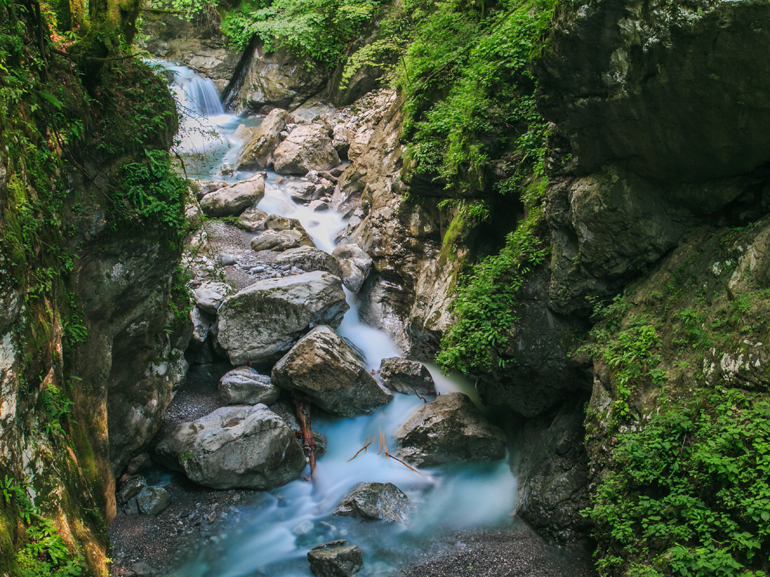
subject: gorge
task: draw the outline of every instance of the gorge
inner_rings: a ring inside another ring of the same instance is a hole
[[[757,0],[674,3],[642,1],[455,3],[391,2],[95,2],[21,0],[0,2],[0,135],[0,369],[3,496],[0,500],[0,575],[157,575],[161,576],[344,575],[764,575],[770,568],[770,410],[767,373],[769,84],[765,74],[768,4]]]

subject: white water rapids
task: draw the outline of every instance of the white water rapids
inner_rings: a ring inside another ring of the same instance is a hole
[[[201,551],[173,576],[196,577],[243,577],[259,575],[286,577],[311,575],[305,555],[312,546],[335,539],[344,539],[363,548],[365,564],[360,575],[394,575],[405,552],[414,552],[424,540],[441,532],[509,523],[515,502],[516,483],[507,459],[489,464],[472,464],[423,470],[424,477],[377,453],[378,442],[350,462],[367,438],[378,438],[383,431],[391,452],[397,447],[392,434],[413,410],[424,403],[417,396],[396,394],[394,401],[372,414],[352,419],[313,417],[313,427],[328,437],[328,452],[318,459],[316,483],[299,480],[263,494],[256,504],[244,507],[243,520],[236,523],[218,544]],[[242,143],[233,135],[239,124],[255,125],[254,119],[245,119],[223,113],[212,84],[184,67],[165,66],[177,76],[174,89],[180,102],[200,116],[185,118],[179,150],[186,155],[188,175],[200,179],[243,180],[254,173],[237,173],[229,177],[215,176],[224,161],[232,164]],[[407,494],[415,507],[408,525],[364,522],[330,515],[341,497],[358,482],[392,482]],[[318,213],[293,202],[275,174],[268,171],[265,197],[257,206],[266,212],[298,219],[321,250],[332,252],[335,235],[345,224],[340,214],[332,210]],[[378,368],[382,358],[402,355],[387,333],[365,325],[359,319],[357,296],[347,292],[350,308],[337,332],[363,351],[369,369]],[[463,391],[480,404],[472,386],[457,376],[447,377],[429,365],[440,394]]]

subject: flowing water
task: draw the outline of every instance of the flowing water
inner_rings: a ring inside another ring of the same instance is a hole
[[[516,483],[507,459],[492,464],[469,464],[425,470],[419,474],[378,453],[378,441],[351,461],[367,440],[384,434],[389,449],[395,450],[394,431],[423,401],[416,396],[396,394],[393,402],[370,415],[350,419],[314,417],[313,426],[328,438],[328,452],[319,458],[315,483],[298,480],[262,495],[258,503],[246,508],[243,521],[237,523],[216,548],[206,549],[174,575],[189,577],[243,577],[259,575],[287,577],[311,575],[305,554],[313,545],[342,538],[363,548],[365,564],[360,575],[392,575],[405,557],[419,549],[422,542],[439,533],[466,528],[478,528],[509,523],[516,495]],[[233,164],[242,143],[234,134],[239,124],[256,125],[254,119],[243,119],[225,113],[211,102],[213,86],[183,67],[168,67],[176,77],[174,89],[186,108],[199,112],[185,118],[179,149],[190,158],[198,158],[191,176],[208,179],[243,180],[254,173],[217,174],[223,163]],[[358,482],[391,482],[407,493],[414,507],[409,524],[367,523],[330,515],[341,497]],[[293,202],[275,174],[268,171],[265,196],[258,206],[262,211],[299,219],[320,250],[333,251],[335,234],[346,224],[335,210],[318,213]],[[388,335],[359,321],[357,296],[346,292],[350,308],[337,332],[363,351],[368,368],[378,368],[382,359],[402,354]],[[472,385],[458,376],[445,377],[434,366],[428,365],[440,394],[463,391],[480,405]]]

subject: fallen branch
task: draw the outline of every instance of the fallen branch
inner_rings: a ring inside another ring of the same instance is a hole
[[[362,448],[358,450],[354,456],[346,462],[349,462],[355,459],[362,451],[366,452],[369,446],[374,442],[374,438],[369,439],[369,437],[367,437],[364,442],[365,443]]]
[[[393,459],[419,475],[427,478],[427,476],[423,474],[418,470],[405,462],[389,453],[385,436],[381,429],[379,436],[379,448],[378,455],[384,455],[385,457]],[[368,447],[371,446],[375,439],[367,437],[364,442],[364,444],[348,462],[353,460],[362,452],[367,451]]]
[[[429,402],[423,397],[419,394],[415,388],[412,388],[416,396],[426,404]]]
[[[309,400],[304,395],[294,392],[292,398],[295,405],[297,417],[300,425],[303,439],[303,447],[307,453],[308,458],[310,465],[311,479],[315,481],[316,457],[316,444],[311,427],[310,408]]]
[[[398,458],[386,452],[386,456],[400,463],[409,469],[422,476],[428,478],[423,474],[415,468]]]

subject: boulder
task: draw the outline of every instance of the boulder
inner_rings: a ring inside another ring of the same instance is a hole
[[[191,181],[195,196],[199,201],[206,195],[210,193],[227,187],[229,183],[222,181]]]
[[[309,201],[313,198],[316,190],[316,184],[308,181],[301,181],[297,182],[292,182],[287,184],[287,187],[289,194],[294,201],[301,203]]]
[[[225,299],[218,312],[218,343],[226,351],[233,365],[241,365],[249,361],[270,361],[289,350],[302,335],[315,325],[323,324],[338,327],[348,307],[340,278],[322,271],[315,271],[298,275],[260,281]]]
[[[351,517],[367,521],[373,521],[380,520],[384,521],[405,523],[408,519],[409,507],[409,500],[406,494],[392,483],[358,483],[344,496],[334,511],[333,515]]]
[[[193,422],[181,423],[156,446],[155,458],[172,469],[183,471],[191,481],[204,486],[217,489],[228,489],[237,488],[267,490],[283,485],[297,478],[305,467],[305,455],[294,434],[282,419],[262,404],[252,406],[238,406],[221,408],[204,417]]]
[[[306,555],[311,566],[311,571],[315,577],[351,577],[357,574],[363,566],[363,552],[358,546],[348,545],[346,541],[340,540],[327,543],[315,547]]]
[[[206,313],[216,314],[219,307],[229,291],[230,287],[223,283],[208,281],[203,283],[197,289],[193,291],[193,296],[196,302],[197,307]],[[195,319],[193,319],[193,325],[195,325]]]
[[[280,390],[272,384],[269,376],[261,375],[251,367],[245,366],[231,370],[221,378],[218,390],[221,400],[228,405],[239,404],[246,404],[253,405],[261,403],[268,405],[275,403],[279,398]]]
[[[267,230],[251,240],[251,246],[252,250],[257,251],[269,250],[274,251],[281,251],[301,246],[303,238],[302,233],[296,230],[282,230],[278,231],[272,230]]]
[[[506,436],[502,430],[488,423],[466,394],[459,393],[438,396],[434,401],[416,409],[396,432],[394,436],[399,445],[396,455],[408,462],[417,466],[432,466],[460,462],[488,462],[504,458],[506,449]]]
[[[332,254],[338,261],[341,267],[343,274],[343,282],[348,289],[355,293],[358,293],[372,268],[372,260],[370,256],[355,244],[345,244],[334,249]]]
[[[392,393],[383,387],[371,376],[359,357],[349,345],[328,326],[318,326],[302,338],[274,367],[272,373],[273,383],[281,388],[303,392],[318,406],[331,413],[348,417],[364,414],[391,401],[393,397]]]
[[[200,347],[209,335],[213,322],[209,315],[196,306],[191,308],[190,313],[190,319],[193,325],[193,330],[191,340],[192,346],[196,347]]]
[[[264,196],[265,190],[264,178],[261,174],[256,177],[207,194],[201,201],[201,208],[206,215],[210,217],[237,216],[244,212],[247,208],[260,202]]]
[[[318,271],[326,271],[338,277],[342,278],[342,271],[336,259],[327,253],[319,249],[312,247],[301,247],[287,250],[273,260],[273,264],[277,266],[294,266],[307,272]]]
[[[298,126],[291,133],[276,149],[273,155],[274,161],[274,170],[280,174],[292,174],[303,175],[312,170],[328,170],[337,166],[340,162],[339,156],[333,146],[328,127],[322,125],[312,124]]]
[[[382,359],[378,374],[379,378],[386,387],[396,392],[404,394],[436,395],[435,385],[432,376],[426,367],[418,362],[397,357]]]
[[[116,499],[119,504],[124,504],[137,495],[146,487],[146,482],[143,476],[139,475],[133,475],[121,483],[117,492],[116,493]]]
[[[264,211],[253,205],[245,210],[239,217],[236,225],[240,228],[249,232],[259,232],[265,230],[265,222],[269,215]]]
[[[242,147],[236,165],[236,170],[259,170],[268,168],[272,163],[272,154],[280,142],[280,134],[284,129],[288,120],[288,113],[281,109],[274,109],[265,117],[260,125],[254,130],[249,139]]]
[[[309,204],[309,208],[315,212],[321,212],[326,211],[330,209],[329,203],[324,200],[319,199],[313,201]]]
[[[138,509],[140,513],[147,515],[157,516],[169,507],[171,503],[171,498],[169,494],[165,489],[158,487],[144,487],[136,498]]]

